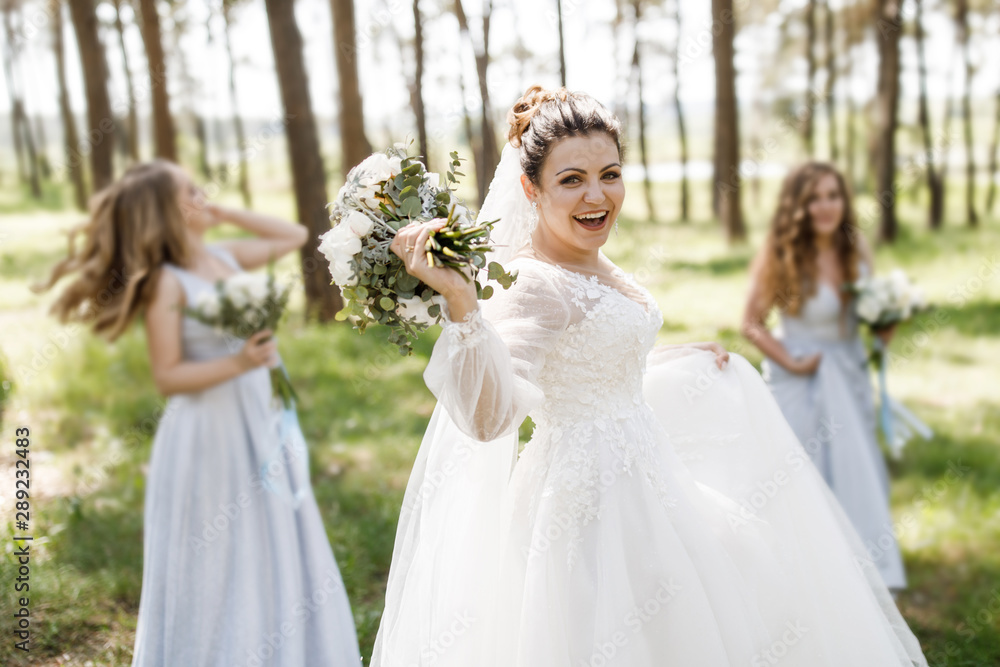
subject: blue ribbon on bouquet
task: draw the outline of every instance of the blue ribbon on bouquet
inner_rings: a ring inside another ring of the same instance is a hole
[[[880,394],[880,425],[893,458],[899,458],[906,443],[917,433],[925,439],[930,439],[933,435],[933,431],[901,403],[889,397],[887,390],[886,370],[888,363],[888,350],[879,336],[874,336],[873,341],[874,348],[878,354],[879,358],[878,370]]]
[[[280,407],[276,406],[272,412],[269,427],[269,434],[276,432],[277,444],[261,464],[259,470],[262,484],[266,490],[288,501],[294,509],[298,508],[309,492],[307,452],[304,441],[291,443],[297,427],[296,403],[294,397],[279,397],[275,396],[271,399],[276,403],[280,403]],[[281,467],[301,461],[303,488],[294,489],[294,474],[288,473],[289,482],[288,489],[281,488],[271,479],[270,468],[277,461]],[[288,377],[284,364],[280,363],[274,371],[280,370],[287,381]],[[286,449],[291,453],[282,456]]]

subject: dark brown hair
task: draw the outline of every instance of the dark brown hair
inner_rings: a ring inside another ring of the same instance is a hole
[[[509,142],[516,147],[521,146],[521,167],[532,183],[538,184],[542,166],[554,145],[564,138],[603,132],[615,141],[620,161],[624,160],[621,123],[608,109],[588,94],[568,91],[565,87],[547,91],[538,85],[532,85],[507,113],[507,121],[510,125],[508,136]]]

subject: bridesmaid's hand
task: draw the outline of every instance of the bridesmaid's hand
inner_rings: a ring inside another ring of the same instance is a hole
[[[262,330],[249,338],[244,344],[237,357],[242,367],[248,371],[261,366],[275,367],[278,362],[276,342],[273,337],[273,332],[269,330]]]
[[[818,370],[822,355],[821,353],[816,353],[802,359],[795,359],[788,369],[791,373],[802,375],[812,375]]]

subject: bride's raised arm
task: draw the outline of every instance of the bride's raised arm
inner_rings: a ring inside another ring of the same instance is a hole
[[[426,384],[445,408],[454,422],[466,435],[480,441],[489,441],[511,433],[518,428],[530,409],[540,403],[544,397],[537,378],[548,352],[561,332],[569,325],[570,307],[548,273],[532,262],[522,262],[516,283],[508,290],[499,289],[461,322],[446,321],[424,375]]]

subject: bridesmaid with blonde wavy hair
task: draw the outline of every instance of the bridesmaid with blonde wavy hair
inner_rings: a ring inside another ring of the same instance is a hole
[[[743,323],[743,334],[766,355],[762,373],[784,415],[861,536],[871,560],[890,589],[906,588],[906,579],[889,508],[889,476],[877,441],[874,401],[867,366],[867,351],[860,335],[855,299],[844,286],[873,272],[872,252],[857,224],[851,196],[842,174],[828,163],[809,162],[792,171],[785,179],[767,239],[754,261]],[[779,311],[780,324],[773,333],[763,324],[772,309]],[[892,335],[891,329],[878,333],[887,345]]]
[[[90,221],[71,235],[69,256],[57,265],[43,289],[49,289],[63,277],[73,276],[52,307],[61,321],[83,321],[111,341],[119,337],[136,317],[142,319],[148,342],[152,377],[158,391],[169,399],[154,439],[145,492],[143,577],[133,662],[136,667],[262,665],[294,667],[310,664],[343,667],[361,664],[350,605],[309,482],[305,442],[294,418],[287,439],[278,439],[269,418],[272,391],[268,369],[279,361],[271,331],[263,331],[234,346],[226,335],[184,314],[183,309],[220,279],[261,266],[304,245],[306,228],[267,216],[212,205],[181,167],[159,160],[131,167],[119,180],[93,197]],[[204,233],[226,220],[257,237],[207,244]],[[82,233],[84,246],[78,250],[73,239]]]

